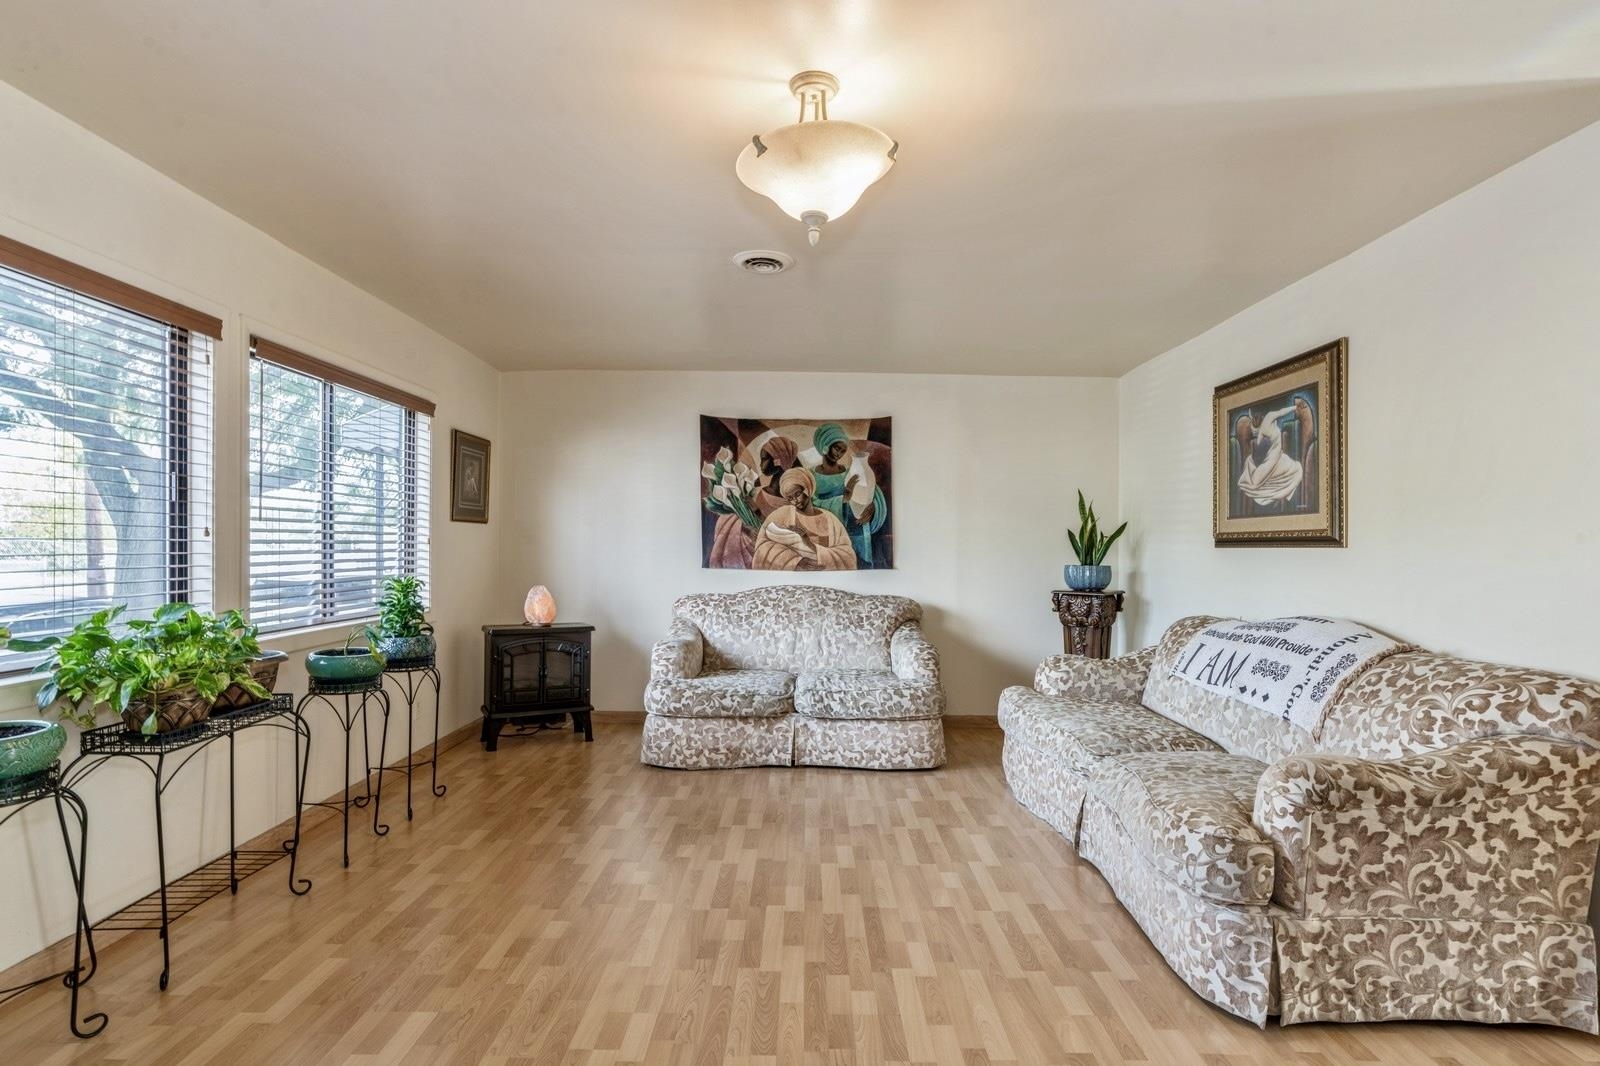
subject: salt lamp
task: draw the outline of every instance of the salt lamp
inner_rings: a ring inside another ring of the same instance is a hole
[[[531,625],[546,626],[552,624],[556,617],[556,602],[548,588],[542,585],[534,585],[528,592],[524,601],[523,611],[526,622]]]

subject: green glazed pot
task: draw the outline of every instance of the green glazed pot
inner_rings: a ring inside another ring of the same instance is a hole
[[[66,743],[66,731],[60,724],[39,720],[0,720],[0,782],[28,776],[43,771],[55,763]]]
[[[314,651],[306,655],[305,664],[308,676],[320,681],[346,683],[370,680],[379,676],[383,669],[383,663],[373,657],[366,648],[336,648]]]

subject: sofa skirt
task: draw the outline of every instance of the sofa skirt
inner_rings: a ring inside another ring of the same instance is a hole
[[[930,769],[942,766],[946,760],[946,747],[942,718],[906,720],[817,719],[795,715],[794,761],[796,765],[826,766],[869,769]]]
[[[675,769],[707,769],[792,765],[794,742],[793,714],[771,717],[713,718],[705,717],[685,718],[646,714],[641,749],[641,761],[646,764]]]
[[[942,719],[901,720],[813,719],[797,714],[768,717],[683,718],[646,714],[643,732],[640,760],[646,764],[677,769],[697,769],[805,765],[869,769],[929,769],[944,765],[946,753]]]
[[[1078,843],[1079,823],[1086,787],[1084,779],[1066,767],[1060,757],[1047,754],[1008,733],[1003,740],[1002,763],[1005,779],[1013,795],[1023,807],[1047,823],[1073,845]]]

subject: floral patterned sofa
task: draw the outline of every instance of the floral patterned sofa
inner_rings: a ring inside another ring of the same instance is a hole
[[[695,594],[678,599],[667,638],[653,646],[641,759],[649,765],[688,769],[775,765],[812,765],[886,769],[921,769],[942,766],[946,758],[942,718],[944,706],[937,652],[921,633],[921,605],[904,597],[856,594],[830,588],[788,585],[731,593]]]
[[[1012,687],[1000,699],[1005,775],[1016,799],[1060,832],[1092,863],[1177,974],[1207,1001],[1255,1023],[1424,1019],[1547,1023],[1596,1032],[1596,948],[1587,913],[1600,836],[1600,685],[1577,678],[1411,651],[1391,655],[1356,676],[1328,711],[1316,736],[1249,705],[1195,687],[1170,673],[1189,636],[1217,619],[1188,617],[1172,626],[1155,648],[1107,661],[1059,656],[1040,664],[1033,687]]]

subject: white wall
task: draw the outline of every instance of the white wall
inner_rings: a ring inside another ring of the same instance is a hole
[[[951,714],[993,715],[1001,687],[1026,680],[1039,659],[1060,650],[1061,631],[1048,603],[1068,556],[1065,534],[1078,486],[1114,512],[1116,385],[1112,379],[837,374],[541,372],[504,375],[499,461],[516,475],[497,484],[506,578],[493,607],[497,618],[517,619],[525,587],[536,582],[551,586],[563,619],[596,624],[593,700],[601,710],[639,710],[647,677],[649,645],[664,634],[674,597],[693,591],[734,590],[790,580],[915,597],[927,609],[926,629],[941,651]],[[805,575],[701,569],[698,482],[698,416],[893,417],[895,570]]]
[[[22,94],[0,82],[0,233],[223,317],[225,337],[216,350],[217,514],[214,524],[219,608],[240,605],[243,598],[245,339],[252,330],[397,383],[436,401],[432,527],[433,603],[446,685],[443,728],[448,731],[478,715],[481,605],[496,586],[497,527],[448,522],[448,439],[451,426],[497,437],[497,372],[470,354]],[[136,767],[114,764],[97,771],[81,790],[92,814],[89,912],[95,919],[154,888],[156,880],[149,775]],[[71,908],[54,814],[42,803],[0,830],[0,846],[8,857],[25,856],[21,871],[9,863],[0,885],[0,969],[71,932]],[[168,863],[180,873],[226,848],[226,762],[220,745],[187,770],[167,796]],[[239,831],[245,839],[292,813],[287,735],[260,730],[240,738],[238,754]],[[325,711],[312,723],[317,749],[307,792],[319,799],[341,786],[337,731]],[[330,642],[328,634],[309,633],[266,641],[291,652],[294,664],[277,687],[304,693],[299,651]],[[0,717],[30,717],[32,685],[0,682]]]
[[[1121,513],[1133,523],[1123,557],[1133,598],[1131,636],[1146,644],[1179,615],[1201,611],[1261,616],[1306,610],[1352,616],[1439,650],[1600,677],[1594,608],[1600,601],[1600,462],[1596,455],[1600,407],[1600,124],[1556,144],[1125,376],[1120,383]],[[1211,398],[1213,386],[1344,334],[1350,338],[1348,432],[1348,549],[1214,548],[1211,541]]]

